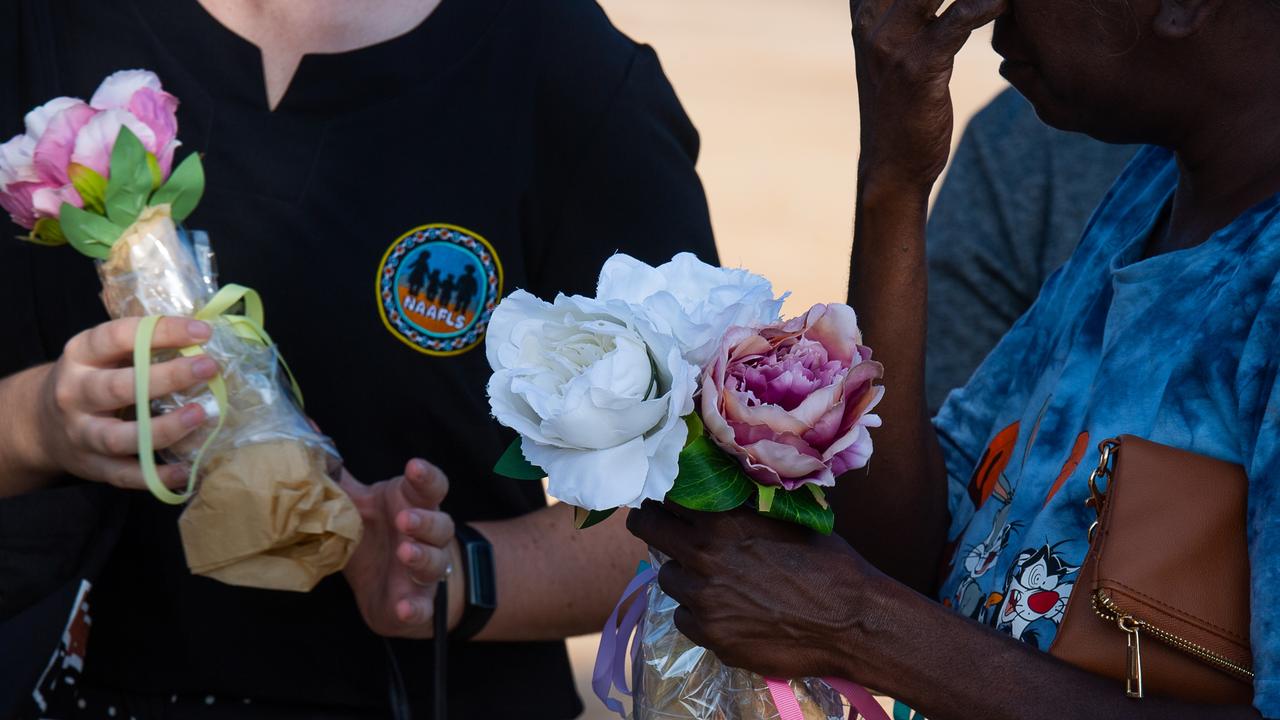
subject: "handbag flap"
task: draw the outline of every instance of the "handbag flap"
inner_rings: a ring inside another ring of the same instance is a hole
[[[1095,590],[1105,590],[1119,608],[1162,632],[1209,650],[1245,668],[1253,667],[1249,639],[1249,565],[1245,529],[1248,483],[1243,467],[1127,435],[1120,442],[1099,528]]]

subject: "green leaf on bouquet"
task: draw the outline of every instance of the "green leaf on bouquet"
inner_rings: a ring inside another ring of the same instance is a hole
[[[84,204],[84,208],[100,215],[105,214],[105,198],[108,184],[106,178],[91,168],[77,163],[71,163],[68,168],[68,175],[74,188],[80,196]]]
[[[193,212],[202,197],[205,186],[205,175],[199,154],[193,152],[174,169],[169,179],[151,196],[150,205],[170,204],[171,208],[171,215],[176,222],[182,222]]]
[[[761,512],[766,516],[802,525],[825,535],[830,535],[834,529],[834,513],[830,507],[820,502],[813,492],[805,488],[799,488],[793,491],[775,489],[774,496],[769,510]]]
[[[42,218],[37,220],[31,233],[22,239],[32,243],[49,247],[55,247],[67,244],[67,240],[62,231],[59,221],[53,218]]]
[[[151,177],[151,192],[156,191],[164,181],[163,172],[155,155],[148,151],[145,155],[146,164]]]
[[[699,438],[705,434],[705,427],[703,422],[696,411],[684,417],[688,430],[688,435],[685,444],[685,448],[689,447]]]
[[[777,488],[773,486],[757,485],[758,491],[758,508],[761,513],[768,513],[771,509],[776,496]]]
[[[708,512],[723,512],[739,507],[747,501],[755,490],[755,486],[742,469],[738,461],[725,453],[705,435],[698,435],[679,455],[679,473],[672,489],[667,495],[667,499],[689,509]]]
[[[147,152],[138,137],[127,127],[122,126],[113,147],[110,163],[110,175],[105,194],[106,215],[113,223],[123,228],[132,224],[141,212],[151,191],[152,176],[146,161]]]
[[[68,203],[63,203],[60,213],[60,222],[62,231],[68,241],[76,250],[85,255],[97,259],[107,259],[113,245],[123,232],[123,228],[118,227],[105,217],[78,208]]]
[[[575,527],[580,530],[586,529],[598,524],[606,520],[616,512],[617,508],[601,511],[588,510],[576,507],[574,509]]]
[[[494,468],[496,474],[506,477],[519,480],[542,480],[547,474],[544,470],[530,463],[525,457],[521,449],[521,438],[516,438],[499,459]]]

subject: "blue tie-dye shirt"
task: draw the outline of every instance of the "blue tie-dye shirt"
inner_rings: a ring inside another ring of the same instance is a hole
[[[1243,465],[1249,477],[1248,541],[1252,576],[1252,640],[1256,669],[1255,705],[1265,716],[1280,717],[1280,612],[1273,603],[1280,587],[1280,349],[1280,195],[1256,206],[1199,246],[1143,260],[1145,243],[1170,201],[1179,176],[1173,155],[1164,149],[1143,149],[1104,199],[1071,260],[1047,282],[1037,302],[1010,331],[963,389],[953,392],[935,421],[947,461],[955,554],[940,596],[953,609],[1046,650],[1053,640],[1087,548],[1086,531],[1093,518],[1083,503],[1099,440],[1128,433]]]

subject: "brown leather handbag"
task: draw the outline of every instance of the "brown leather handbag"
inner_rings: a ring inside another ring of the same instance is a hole
[[[1089,478],[1091,497],[1087,504],[1097,512],[1097,520],[1089,530],[1090,545],[1050,654],[1093,673],[1124,681],[1127,694],[1138,699],[1148,692],[1193,702],[1250,705],[1253,697],[1252,657],[1249,638],[1250,592],[1246,533],[1247,478],[1242,467],[1134,437],[1124,436],[1101,443],[1099,465]]]

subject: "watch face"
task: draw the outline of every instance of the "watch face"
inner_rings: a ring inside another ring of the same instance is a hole
[[[476,542],[468,542],[465,547],[467,563],[468,604],[473,607],[492,609],[497,608],[496,587],[492,548],[486,540]]]

